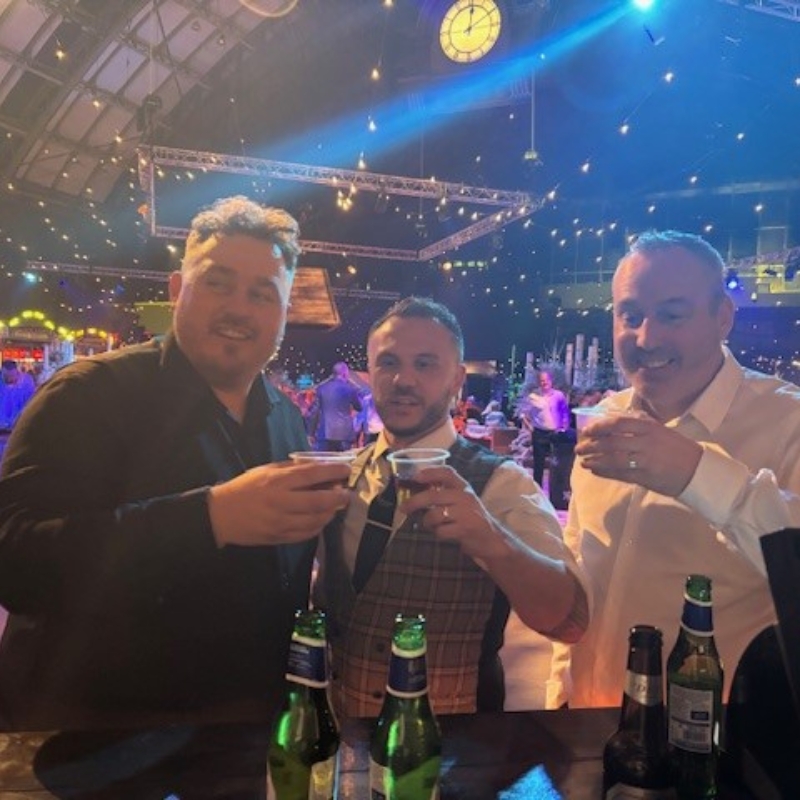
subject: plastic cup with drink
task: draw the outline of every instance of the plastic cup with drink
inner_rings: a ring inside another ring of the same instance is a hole
[[[396,484],[398,504],[402,503],[418,492],[428,488],[428,485],[417,480],[420,473],[426,469],[444,466],[449,456],[449,451],[437,448],[406,448],[389,453],[388,458]]]
[[[577,436],[578,440],[580,440],[584,431],[587,426],[596,421],[612,415],[617,415],[623,412],[618,411],[614,411],[600,405],[592,406],[581,406],[573,408],[571,412],[575,415]]]
[[[350,465],[356,456],[356,451],[298,451],[290,453],[289,456],[295,464],[343,464]],[[323,482],[315,485],[310,488],[331,488],[336,485],[347,486],[347,479],[340,481]]]

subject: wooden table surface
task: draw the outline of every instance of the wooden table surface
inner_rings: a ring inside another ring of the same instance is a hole
[[[255,724],[227,725],[200,727],[176,726],[162,729],[122,733],[90,732],[0,733],[0,800],[44,800],[48,798],[81,798],[85,800],[197,800],[206,799],[246,800],[263,797],[267,728]],[[602,747],[617,725],[618,711],[614,709],[460,715],[440,718],[443,736],[442,800],[522,800],[597,800],[601,797]],[[357,720],[344,724],[338,797],[342,800],[368,799],[368,743],[371,721]],[[738,800],[743,794],[720,794],[720,800]]]

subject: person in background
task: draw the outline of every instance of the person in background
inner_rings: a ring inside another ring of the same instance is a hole
[[[674,230],[642,234],[620,262],[612,281],[614,353],[631,386],[602,401],[614,414],[587,425],[578,441],[565,538],[586,568],[592,587],[593,620],[585,638],[572,648],[572,707],[619,705],[624,682],[628,630],[642,620],[663,629],[667,642],[678,632],[685,576],[699,571],[712,578],[716,643],[728,674],[732,675],[747,644],[776,617],[759,542],[760,536],[783,528],[800,526],[800,389],[781,380],[741,367],[724,343],[733,325],[735,308],[724,287],[724,263],[718,252],[700,237]],[[566,662],[563,648],[554,662],[554,675],[560,675]]]
[[[283,697],[286,657],[296,608],[306,606],[317,534],[349,500],[347,490],[334,484],[347,478],[346,466],[276,463],[309,446],[298,410],[262,373],[281,343],[299,248],[297,222],[283,210],[264,208],[241,196],[221,199],[193,219],[181,268],[169,277],[174,326],[166,338],[81,360],[61,369],[37,391],[11,435],[0,472],[0,603],[11,613],[0,647],[0,727],[15,729],[88,728],[247,718],[269,720]]]
[[[361,396],[362,410],[356,415],[358,436],[356,444],[362,446],[373,442],[377,439],[379,434],[383,427],[383,423],[379,415],[375,406],[374,397],[370,390]]]
[[[22,411],[33,395],[36,389],[36,383],[30,374],[19,369],[17,361],[13,359],[2,360],[0,387],[0,429],[9,430],[13,427]]]
[[[488,427],[507,427],[507,419],[501,408],[501,403],[497,400],[490,400],[482,414],[483,423]]]
[[[527,396],[522,417],[523,425],[532,431],[533,461],[533,477],[537,484],[542,485],[547,457],[551,454],[556,435],[567,431],[570,426],[570,415],[569,406],[565,394],[553,386],[552,373],[542,369],[538,375],[538,388]]]
[[[354,494],[346,512],[326,529],[315,602],[327,610],[334,669],[332,696],[339,712],[347,716],[377,716],[384,693],[393,619],[397,613],[425,614],[427,621],[427,661],[431,700],[436,714],[503,708],[503,675],[498,653],[509,608],[513,606],[525,624],[555,639],[571,643],[579,639],[587,623],[583,575],[563,542],[555,512],[525,469],[457,435],[449,413],[464,383],[463,338],[459,323],[447,308],[429,299],[411,297],[397,303],[372,325],[367,344],[370,383],[384,427],[375,444],[363,449],[353,463],[350,484]],[[449,465],[425,470],[418,477],[425,488],[394,510],[387,452],[411,446],[448,449]],[[373,500],[387,512],[379,531],[369,511]]]
[[[361,396],[363,392],[358,385],[350,379],[349,366],[344,362],[337,362],[333,367],[331,376],[317,386],[315,393],[315,406],[312,412],[312,428],[317,450],[324,451],[344,451],[352,448],[356,435],[353,419],[354,413],[362,410]]]

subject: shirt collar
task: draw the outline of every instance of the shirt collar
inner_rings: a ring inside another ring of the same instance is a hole
[[[457,434],[452,421],[450,417],[437,428],[415,442],[411,445],[406,446],[432,448],[439,448],[449,450],[455,442]],[[372,461],[373,463],[383,456],[388,450],[392,449],[386,439],[383,430],[379,435],[372,453]]]
[[[690,415],[704,426],[712,434],[722,422],[735,398],[743,380],[743,370],[727,347],[723,346],[724,358],[722,366],[710,383],[683,416],[684,418]]]

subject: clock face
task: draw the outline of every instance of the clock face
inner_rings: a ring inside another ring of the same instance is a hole
[[[499,38],[502,20],[500,10],[495,0],[456,0],[446,12],[440,28],[440,41],[442,49],[446,56],[455,62],[464,63],[474,62],[486,55],[492,48]]]

